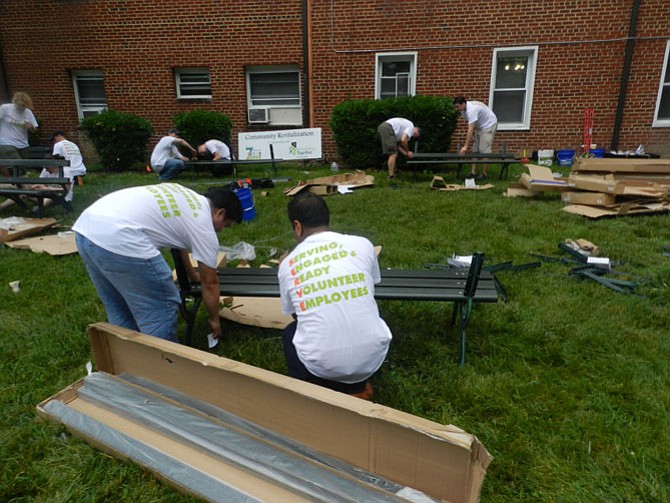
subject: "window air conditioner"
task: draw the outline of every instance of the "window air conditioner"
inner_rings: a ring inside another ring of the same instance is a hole
[[[252,108],[248,109],[248,122],[252,124],[254,123],[259,124],[265,124],[269,122],[269,108],[264,107],[262,108]]]

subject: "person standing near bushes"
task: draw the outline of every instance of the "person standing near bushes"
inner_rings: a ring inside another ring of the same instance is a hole
[[[497,129],[497,118],[495,114],[488,106],[481,102],[472,100],[469,101],[461,96],[454,98],[453,103],[462,116],[468,123],[468,129],[465,143],[458,153],[462,156],[465,155],[472,144],[472,153],[491,153],[494,139]],[[486,179],[488,175],[486,165],[483,166],[481,175],[477,175],[476,168],[476,163],[473,162],[470,177],[480,179]]]
[[[420,135],[420,128],[414,126],[412,122],[407,119],[401,118],[391,118],[379,125],[378,130],[382,146],[382,152],[388,156],[387,164],[388,168],[388,179],[394,179],[396,175],[396,168],[398,153],[399,152],[409,158],[413,158],[413,153],[409,147],[409,139],[418,139]]]
[[[109,323],[178,343],[177,330],[180,296],[172,276],[172,270],[160,253],[163,248],[179,248],[190,280],[201,283],[203,301],[209,315],[209,322],[213,337],[218,338],[221,334],[219,311],[220,290],[217,272],[217,259],[219,244],[217,232],[242,221],[242,205],[234,192],[221,188],[210,188],[204,196],[174,182],[161,184],[127,188],[113,192],[97,200],[82,213],[72,228],[75,232],[78,251],[105,307]],[[198,264],[197,272],[191,265],[188,255],[189,250]]]
[[[371,398],[373,391],[368,379],[380,368],[387,354],[392,336],[391,331],[380,316],[374,296],[374,285],[381,281],[379,265],[371,242],[363,237],[336,233],[329,229],[329,211],[324,199],[314,194],[298,194],[288,205],[288,215],[298,244],[279,265],[278,275],[281,303],[284,313],[293,315],[295,320],[285,328],[282,340],[289,376],[344,393],[367,399]]]

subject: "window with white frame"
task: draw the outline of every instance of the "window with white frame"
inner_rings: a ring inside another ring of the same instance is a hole
[[[506,48],[494,49],[492,68],[491,91],[490,89],[489,103],[498,119],[498,128],[502,130],[524,130],[530,128],[530,121],[538,46],[531,47]]]
[[[663,66],[659,88],[654,119],[652,126],[655,127],[670,127],[670,41],[667,42]]]
[[[104,80],[102,72],[91,70],[81,70],[72,72],[73,86],[78,114],[80,120],[99,113],[107,109],[107,102],[104,89]]]
[[[212,99],[210,74],[208,68],[181,68],[175,70],[175,74],[177,94],[178,99]]]
[[[247,99],[249,123],[280,125],[302,125],[301,79],[299,66],[295,65],[278,65],[276,66],[252,66],[246,68]]]
[[[376,55],[375,99],[384,99],[405,96],[413,96],[415,93],[416,71],[416,63],[417,53],[413,52],[407,53],[381,53]]]

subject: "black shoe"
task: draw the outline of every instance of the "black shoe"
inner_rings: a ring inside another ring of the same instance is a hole
[[[488,174],[479,174],[475,176],[476,181],[477,180],[486,180],[488,178],[487,175]]]
[[[475,173],[470,173],[464,177],[468,179],[477,178],[478,175]]]

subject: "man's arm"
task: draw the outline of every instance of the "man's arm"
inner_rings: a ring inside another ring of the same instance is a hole
[[[214,338],[218,338],[221,334],[221,330],[219,314],[220,296],[220,288],[218,279],[217,270],[209,267],[198,261],[199,275],[203,300],[207,311],[209,315],[209,323]]]
[[[468,149],[471,144],[474,135],[475,127],[475,123],[472,123],[468,125],[468,130],[464,146],[462,147],[460,151],[460,155],[463,155],[467,153]]]
[[[191,154],[191,158],[196,158],[197,156],[197,151],[186,141],[180,138],[175,138],[174,142],[173,140],[173,145],[177,144],[182,146],[190,150]],[[182,155],[182,160],[186,161],[190,159],[183,156]]]
[[[403,133],[403,134],[400,141],[398,145],[398,150],[404,155],[409,158],[413,157],[413,152],[410,150],[409,145],[409,138],[406,133]]]

